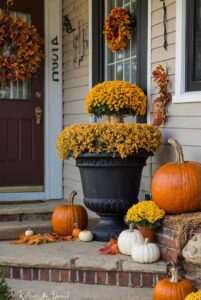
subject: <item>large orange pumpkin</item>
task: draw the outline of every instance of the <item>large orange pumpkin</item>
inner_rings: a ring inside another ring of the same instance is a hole
[[[157,284],[154,289],[154,300],[184,300],[184,299],[187,295],[195,290],[193,286],[190,281],[186,279],[182,279],[180,280],[178,279],[178,275],[175,269],[173,267],[171,270],[172,277],[170,279],[168,278],[160,280]]]
[[[78,224],[79,228],[82,230],[86,229],[88,224],[88,217],[86,209],[81,205],[74,205],[73,202],[74,198],[77,193],[76,192],[72,192],[67,200],[68,205],[60,205],[55,208],[53,212],[52,217],[51,224],[52,222],[52,228],[54,232],[60,235],[71,235],[75,223]]]
[[[199,211],[201,210],[201,164],[191,161],[184,161],[182,149],[179,143],[176,140],[170,139],[168,141],[174,148],[176,155],[176,161],[168,163],[159,168],[153,177],[151,190],[153,199],[158,206],[163,209],[168,213],[178,214],[183,213]]]

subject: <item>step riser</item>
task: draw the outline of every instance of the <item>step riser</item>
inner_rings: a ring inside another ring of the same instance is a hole
[[[18,239],[19,235],[19,234],[24,233],[27,229],[27,227],[24,227],[20,226],[15,228],[6,229],[4,230],[1,226],[0,235],[0,241],[13,240]],[[44,233],[51,232],[51,225],[46,225],[42,227],[37,227],[37,225],[33,225],[35,226],[31,226],[31,229],[36,233]]]
[[[28,214],[24,215],[10,215],[10,220],[7,218],[3,219],[4,221],[0,223],[0,241],[13,240],[18,239],[19,235],[20,234],[25,232],[28,228],[29,227],[36,233],[50,233],[52,232],[51,223],[51,214],[37,214],[35,215]],[[93,225],[97,223],[97,219],[92,219],[90,220],[89,221],[88,228],[90,229]],[[38,225],[41,221],[45,223],[45,224],[41,226]],[[16,222],[16,224],[12,224],[12,222]]]
[[[113,271],[75,270],[51,269],[30,268],[6,266],[2,268],[4,268],[5,276],[6,278],[22,280],[35,281],[57,282],[59,283],[64,282],[71,283],[90,284],[97,285],[131,287],[141,288],[143,287],[150,288],[154,287],[159,280],[168,276],[166,274],[148,273]]]
[[[51,217],[52,213],[44,213],[40,214],[27,214],[5,215],[0,215],[0,222],[8,222],[17,221],[21,222],[26,221],[38,221],[43,220],[43,221],[47,220],[51,220]]]

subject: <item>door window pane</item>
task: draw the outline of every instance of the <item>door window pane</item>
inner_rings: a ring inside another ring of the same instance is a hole
[[[14,85],[11,81],[6,87],[2,88],[0,88],[0,101],[1,99],[14,100],[18,99],[22,100],[26,100],[31,99],[31,81],[29,80],[25,80],[27,81],[19,81],[15,84]],[[31,16],[30,14],[20,13],[22,12],[11,11],[10,14],[12,17],[16,17],[21,19],[29,24],[31,24]],[[5,10],[1,9],[0,10],[0,14],[5,14]]]
[[[116,80],[123,80],[123,76],[124,78],[123,73],[123,63],[118,63],[116,66]]]
[[[133,31],[131,41],[128,42],[127,47],[124,51],[121,51],[113,53],[106,45],[105,50],[106,55],[105,56],[105,80],[123,80],[132,82],[136,84],[137,72],[137,44],[136,35]],[[115,3],[115,7],[122,6],[131,14],[132,18],[136,18],[136,6],[137,0],[107,0],[106,3],[106,7],[105,18],[107,18],[110,11],[114,6],[114,5],[111,5],[111,1],[113,4]]]

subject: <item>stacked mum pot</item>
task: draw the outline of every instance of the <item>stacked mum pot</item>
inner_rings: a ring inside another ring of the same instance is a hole
[[[133,204],[137,203],[142,171],[148,157],[154,153],[159,147],[161,143],[161,134],[158,128],[152,125],[144,124],[108,123],[108,119],[114,116],[122,117],[128,115],[143,115],[146,111],[146,97],[143,91],[139,87],[128,82],[120,81],[111,81],[98,84],[88,93],[86,100],[86,108],[88,113],[94,115],[99,118],[105,116],[108,118],[106,123],[71,125],[63,130],[58,139],[57,148],[61,159],[65,159],[72,155],[76,160],[76,164],[80,169],[84,198],[83,200],[86,207],[98,214],[100,218],[99,223],[92,228],[95,240],[108,241],[111,237],[119,235],[121,231],[125,229],[124,217],[127,211]]]

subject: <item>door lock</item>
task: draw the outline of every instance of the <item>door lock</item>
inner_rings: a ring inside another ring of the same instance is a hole
[[[42,111],[41,107],[36,107],[35,109],[36,123],[34,124],[39,125],[41,124],[41,118],[43,113],[43,109]]]

